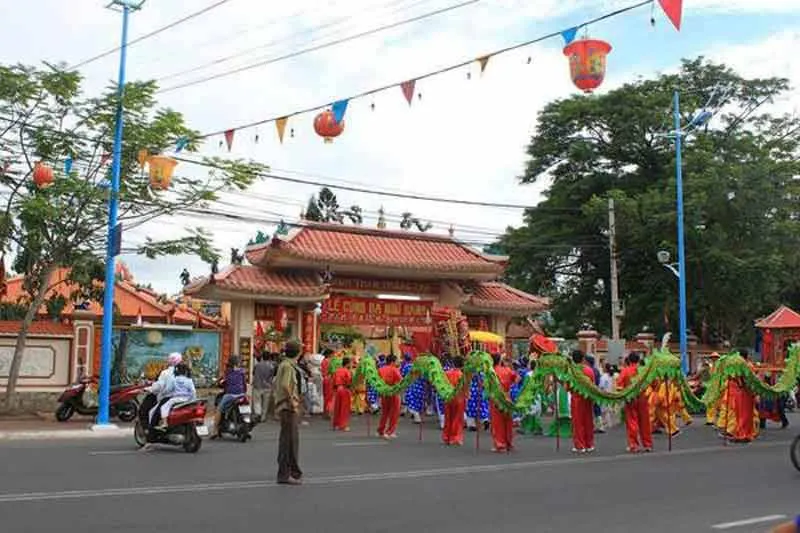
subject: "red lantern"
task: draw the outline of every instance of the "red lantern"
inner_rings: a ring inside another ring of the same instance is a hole
[[[323,138],[325,143],[331,143],[335,137],[339,136],[344,130],[345,125],[344,120],[337,122],[333,113],[331,110],[326,110],[317,115],[314,120],[314,128],[316,133]]]
[[[276,311],[275,328],[279,332],[285,331],[288,325],[288,315],[285,307],[279,306]]]
[[[588,39],[580,39],[566,46],[563,50],[564,55],[569,56],[570,66],[570,72],[573,83],[580,89],[587,93],[591,93],[595,89],[601,85],[604,79],[606,68],[606,57],[612,48],[610,44],[602,40]]]
[[[51,167],[41,162],[37,162],[34,167],[33,172],[33,181],[37,188],[44,189],[52,185],[54,180],[54,173]]]

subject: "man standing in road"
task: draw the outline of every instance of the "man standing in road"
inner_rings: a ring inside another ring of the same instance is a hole
[[[299,342],[293,340],[286,343],[284,349],[284,358],[278,367],[275,383],[274,395],[275,399],[275,408],[280,420],[280,427],[277,483],[282,484],[301,485],[302,472],[298,464],[299,434],[298,428],[299,416],[299,410],[302,399],[300,385],[301,381],[300,370],[297,365],[297,360],[302,350]]]
[[[263,352],[257,358],[257,362],[254,367],[253,372],[253,393],[253,413],[256,421],[261,422],[266,421],[268,414],[269,397],[272,393],[273,387],[272,382],[275,375],[276,367],[276,363],[268,352]]]

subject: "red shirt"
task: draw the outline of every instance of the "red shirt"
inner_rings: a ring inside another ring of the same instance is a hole
[[[515,382],[517,378],[516,373],[510,368],[503,366],[498,365],[494,367],[494,369],[503,390],[508,393],[511,387]]]
[[[448,380],[453,387],[456,387],[461,379],[463,374],[462,370],[458,369],[451,369],[444,372]],[[463,389],[457,392],[456,397],[464,397],[464,391]]]
[[[402,381],[402,375],[399,369],[394,365],[387,365],[377,370],[382,380],[388,385],[394,385]]]
[[[349,369],[343,367],[338,369],[337,369],[333,376],[333,384],[335,387],[344,386],[350,386],[352,382],[352,375]]]
[[[585,375],[589,378],[592,383],[595,383],[595,374],[592,368],[584,364],[582,369],[584,374]]]
[[[325,358],[322,362],[320,368],[321,373],[323,377],[328,377],[328,371],[330,363],[330,358]]]
[[[626,388],[631,385],[632,382],[637,375],[638,368],[638,364],[636,365],[630,365],[625,367],[621,370],[619,375],[617,379],[617,386],[622,389]]]

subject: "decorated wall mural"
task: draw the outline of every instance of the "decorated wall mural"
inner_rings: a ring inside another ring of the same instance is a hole
[[[193,379],[198,387],[210,386],[218,377],[220,356],[220,333],[211,331],[161,330],[155,329],[115,329],[113,339],[114,361],[112,371],[112,382],[119,383],[137,380],[142,374],[147,379],[156,379],[166,364],[166,354],[173,352],[183,353],[185,362],[191,366]]]

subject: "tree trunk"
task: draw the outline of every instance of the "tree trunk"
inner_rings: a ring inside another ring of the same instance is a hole
[[[49,265],[44,268],[40,276],[37,293],[31,302],[22,322],[18,335],[14,353],[10,368],[8,380],[6,387],[6,406],[7,410],[11,411],[15,410],[17,405],[16,390],[17,383],[21,367],[28,334],[30,327],[46,297],[50,284],[50,280],[56,268],[55,265]]]

